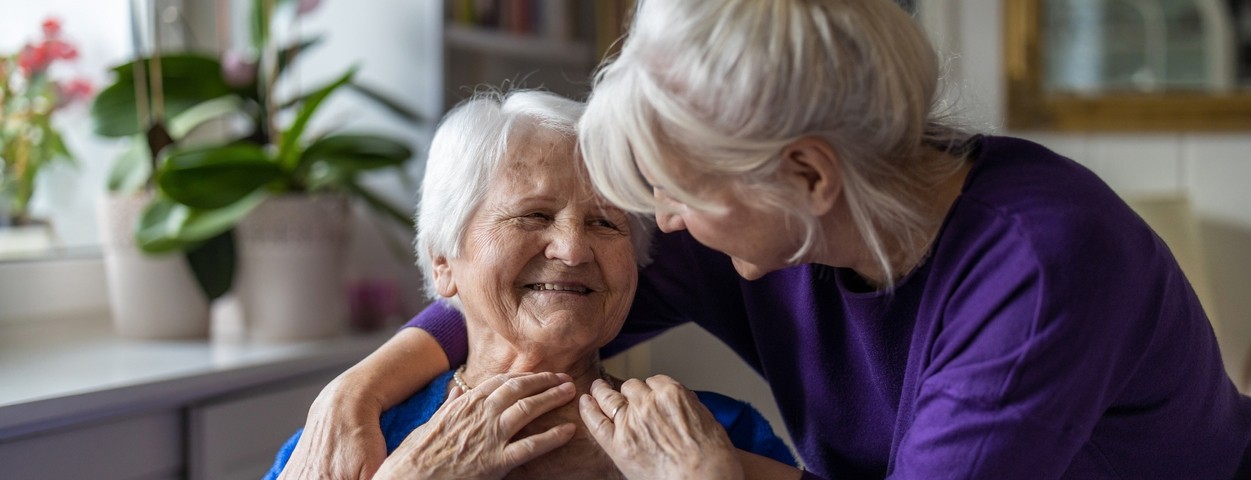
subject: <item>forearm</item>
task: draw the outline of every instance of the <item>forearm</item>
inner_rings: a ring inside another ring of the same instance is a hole
[[[334,379],[322,394],[330,393],[334,397],[356,402],[362,402],[377,408],[379,413],[403,401],[449,368],[448,361],[440,345],[429,333],[419,328],[404,328],[369,356]]]
[[[742,450],[736,450],[739,460],[743,467],[745,479],[799,479],[803,476],[803,472],[796,468],[766,457]]]

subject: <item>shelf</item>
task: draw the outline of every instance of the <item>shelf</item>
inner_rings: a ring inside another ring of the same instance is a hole
[[[444,40],[448,49],[470,51],[481,55],[547,64],[585,68],[589,69],[595,65],[594,48],[590,43],[585,42],[551,39],[533,36],[511,34],[490,29],[451,24],[444,27]]]

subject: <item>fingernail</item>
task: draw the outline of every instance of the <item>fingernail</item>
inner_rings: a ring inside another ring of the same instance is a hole
[[[569,382],[573,380],[573,379],[569,374],[561,372],[562,373],[557,373],[558,378],[565,382]]]
[[[574,384],[569,382],[560,384],[556,387],[560,392],[565,393],[571,392],[575,390]]]

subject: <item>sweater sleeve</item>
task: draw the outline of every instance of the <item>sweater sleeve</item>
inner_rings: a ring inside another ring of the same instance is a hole
[[[429,306],[415,317],[405,324],[404,328],[414,327],[424,329],[433,336],[442,347],[451,366],[462,365],[467,359],[467,332],[462,314],[444,302],[440,301]]]

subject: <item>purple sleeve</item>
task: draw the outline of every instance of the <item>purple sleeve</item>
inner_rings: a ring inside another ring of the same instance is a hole
[[[431,334],[442,347],[451,366],[462,365],[467,359],[467,335],[463,317],[460,312],[439,300],[428,307],[404,325],[404,328],[413,327],[420,328]]]

